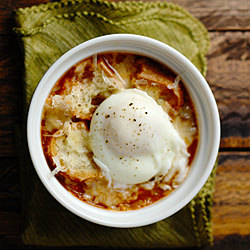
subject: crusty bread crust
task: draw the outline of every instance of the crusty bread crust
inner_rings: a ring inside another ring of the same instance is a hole
[[[58,131],[54,133],[51,139],[49,146],[49,152],[50,156],[54,161],[59,170],[67,173],[70,177],[74,179],[85,180],[90,178],[94,178],[100,175],[100,170],[95,164],[92,159],[92,154],[89,150],[87,146],[87,129],[84,122],[78,122],[74,123],[66,123],[63,129]]]

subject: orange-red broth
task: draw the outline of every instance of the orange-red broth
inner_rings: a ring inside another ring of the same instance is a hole
[[[192,136],[192,140],[188,147],[189,157],[189,168],[196,153],[199,136],[196,114],[193,103],[187,90],[180,79],[178,87],[179,98],[171,88],[168,88],[168,84],[173,84],[177,76],[168,68],[146,57],[132,54],[122,53],[105,53],[83,60],[69,69],[56,83],[47,99],[46,104],[44,108],[41,126],[41,136],[44,153],[48,164],[51,170],[55,170],[56,166],[52,156],[50,144],[54,134],[59,130],[55,128],[49,131],[46,127],[46,113],[51,102],[50,98],[56,95],[63,95],[68,94],[76,81],[85,84],[84,80],[88,79],[91,84],[95,67],[98,66],[108,78],[117,78],[117,72],[122,77],[129,74],[127,81],[130,84],[125,88],[137,88],[145,91],[154,98],[160,99],[164,110],[164,102],[168,102],[172,108],[166,111],[173,120],[180,116],[181,121],[187,122],[193,128],[197,131]],[[168,195],[175,189],[172,180],[168,183],[172,190],[163,190],[156,181],[152,189],[145,188],[140,184],[133,185],[130,189],[129,196],[123,197],[124,191],[116,190],[109,186],[108,182],[102,175],[84,180],[80,180],[75,176],[71,176],[70,172],[59,171],[55,176],[61,184],[76,197],[83,201],[95,206],[106,209],[122,210],[122,211],[142,208],[155,202]],[[71,123],[82,122],[86,125],[86,129],[89,130],[92,115],[98,106],[108,95],[112,94],[112,90],[107,93],[98,95],[92,98],[92,102],[93,106],[88,114],[83,117],[77,116],[69,112],[62,119],[61,123],[68,119]],[[91,195],[86,193],[99,181],[98,185],[103,188],[105,195],[110,196],[111,200],[115,200],[114,204],[100,201],[97,196],[96,191]],[[79,73],[77,69],[84,63],[84,70]],[[94,162],[93,163],[94,167],[98,168]],[[90,151],[89,155],[92,156]]]

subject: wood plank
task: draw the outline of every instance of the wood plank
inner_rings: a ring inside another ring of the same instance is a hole
[[[21,206],[20,208],[21,202],[20,184],[19,177],[19,166],[18,162],[16,158],[1,158],[0,165],[0,211],[4,213],[19,214],[20,214]],[[0,236],[1,234],[1,228],[0,230]]]
[[[249,73],[250,69],[250,56],[249,52],[250,40],[250,32],[227,32],[223,33],[219,32],[210,32],[211,42],[211,48],[208,54],[208,66],[207,79],[215,96],[219,109],[222,128],[222,136],[221,147],[231,148],[238,147],[250,147],[250,90],[250,77]]]
[[[50,2],[50,0],[38,0],[40,1],[35,0],[31,0],[27,1],[23,0],[15,0],[11,1],[0,1],[0,9],[1,13],[0,18],[0,34],[3,35],[8,35],[12,33],[12,29],[14,25],[13,12],[15,9],[20,8],[36,5],[37,4]]]
[[[201,1],[197,0],[193,0],[189,1],[183,0],[174,0],[170,2],[176,3],[184,7],[197,18],[203,22],[207,29],[212,30],[217,30],[215,31],[221,30],[225,31],[226,30],[250,30],[250,1],[241,0],[237,1],[233,0],[208,0],[210,1],[204,0]]]
[[[237,249],[238,250],[245,250],[249,249],[250,241],[250,236],[241,236],[233,234],[223,238],[224,239],[219,239],[217,236],[215,239],[213,247],[205,248],[207,250],[229,250],[229,249],[233,250]]]
[[[0,211],[0,218],[1,224],[0,231],[0,235],[6,235],[9,237],[12,235],[18,235],[20,232],[20,215],[16,212]]]
[[[213,214],[213,232],[216,237],[221,238],[231,234],[250,235],[250,185],[249,181],[250,177],[250,154],[247,152],[226,152],[224,153],[220,153],[219,160],[219,164],[216,177],[216,183],[214,197],[214,204],[212,212]]]
[[[250,228],[250,210],[249,205],[244,206],[244,205],[237,206],[233,206],[233,207],[227,205],[227,206],[214,207],[213,211],[214,215],[213,223],[214,223],[213,229],[214,231],[214,235],[219,236],[223,236],[235,234],[245,235],[249,235],[250,231],[249,226]]]
[[[12,80],[7,77],[6,79],[0,80],[0,112],[1,116],[0,131],[0,156],[15,156],[16,154],[15,131],[15,125],[21,123],[21,118],[23,111],[22,106],[22,92],[20,86],[16,86],[18,81]],[[0,71],[2,70],[0,66]]]

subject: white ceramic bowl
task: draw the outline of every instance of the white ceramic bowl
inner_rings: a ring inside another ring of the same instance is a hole
[[[73,213],[85,219],[98,224],[114,227],[134,227],[146,225],[159,221],[172,215],[185,206],[199,191],[205,183],[211,172],[217,156],[220,138],[220,124],[217,106],[212,93],[206,81],[194,65],[185,57],[174,49],[163,43],[146,37],[128,34],[114,34],[93,39],[79,45],[69,51],[55,62],[43,77],[35,91],[29,109],[27,126],[28,142],[30,153],[35,169],[43,184],[56,200]],[[60,77],[72,66],[83,59],[91,56],[97,53],[107,52],[108,51],[131,52],[145,55],[166,65],[176,73],[181,75],[185,85],[189,92],[194,103],[197,112],[200,135],[200,140],[195,158],[187,177],[183,183],[173,192],[168,196],[157,202],[151,205],[141,209],[130,211],[110,211],[92,206],[85,203],[76,198],[61,185],[56,178],[50,175],[51,170],[48,166],[43,153],[41,142],[41,135],[40,128],[43,105],[53,86]]]

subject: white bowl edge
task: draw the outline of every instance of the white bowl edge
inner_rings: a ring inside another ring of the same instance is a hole
[[[68,209],[77,215],[85,219],[98,224],[114,227],[135,227],[147,225],[156,222],[172,215],[186,205],[198,192],[203,186],[212,170],[214,164],[216,160],[219,147],[220,135],[220,128],[219,115],[216,103],[211,90],[203,77],[193,64],[181,54],[167,45],[153,39],[136,35],[126,34],[117,34],[115,35],[109,35],[93,39],[77,46],[65,54],[52,65],[40,82],[32,98],[28,115],[27,130],[28,142],[31,158],[37,173],[42,182],[47,189],[53,196],[57,200]],[[192,81],[201,83],[198,90],[194,86],[188,88],[191,96],[202,104],[202,107],[195,107],[199,110],[198,114],[199,126],[201,126],[201,140],[207,137],[209,147],[205,145],[199,145],[199,157],[195,157],[192,167],[186,179],[182,185],[169,196],[150,206],[137,210],[124,212],[110,211],[94,207],[79,200],[69,193],[55,178],[50,175],[50,170],[47,164],[42,150],[40,128],[43,105],[52,87],[51,82],[55,83],[63,74],[64,72],[76,63],[96,53],[100,53],[106,51],[119,51],[143,54],[168,65],[169,67],[183,78],[184,82]],[[201,159],[207,161],[205,168],[197,169]],[[204,130],[209,131],[209,136],[204,131]],[[189,193],[183,192],[190,189]],[[201,96],[196,92],[202,92]],[[195,188],[192,187],[195,180]],[[181,200],[177,204],[175,200]],[[206,106],[210,107],[209,111]]]

